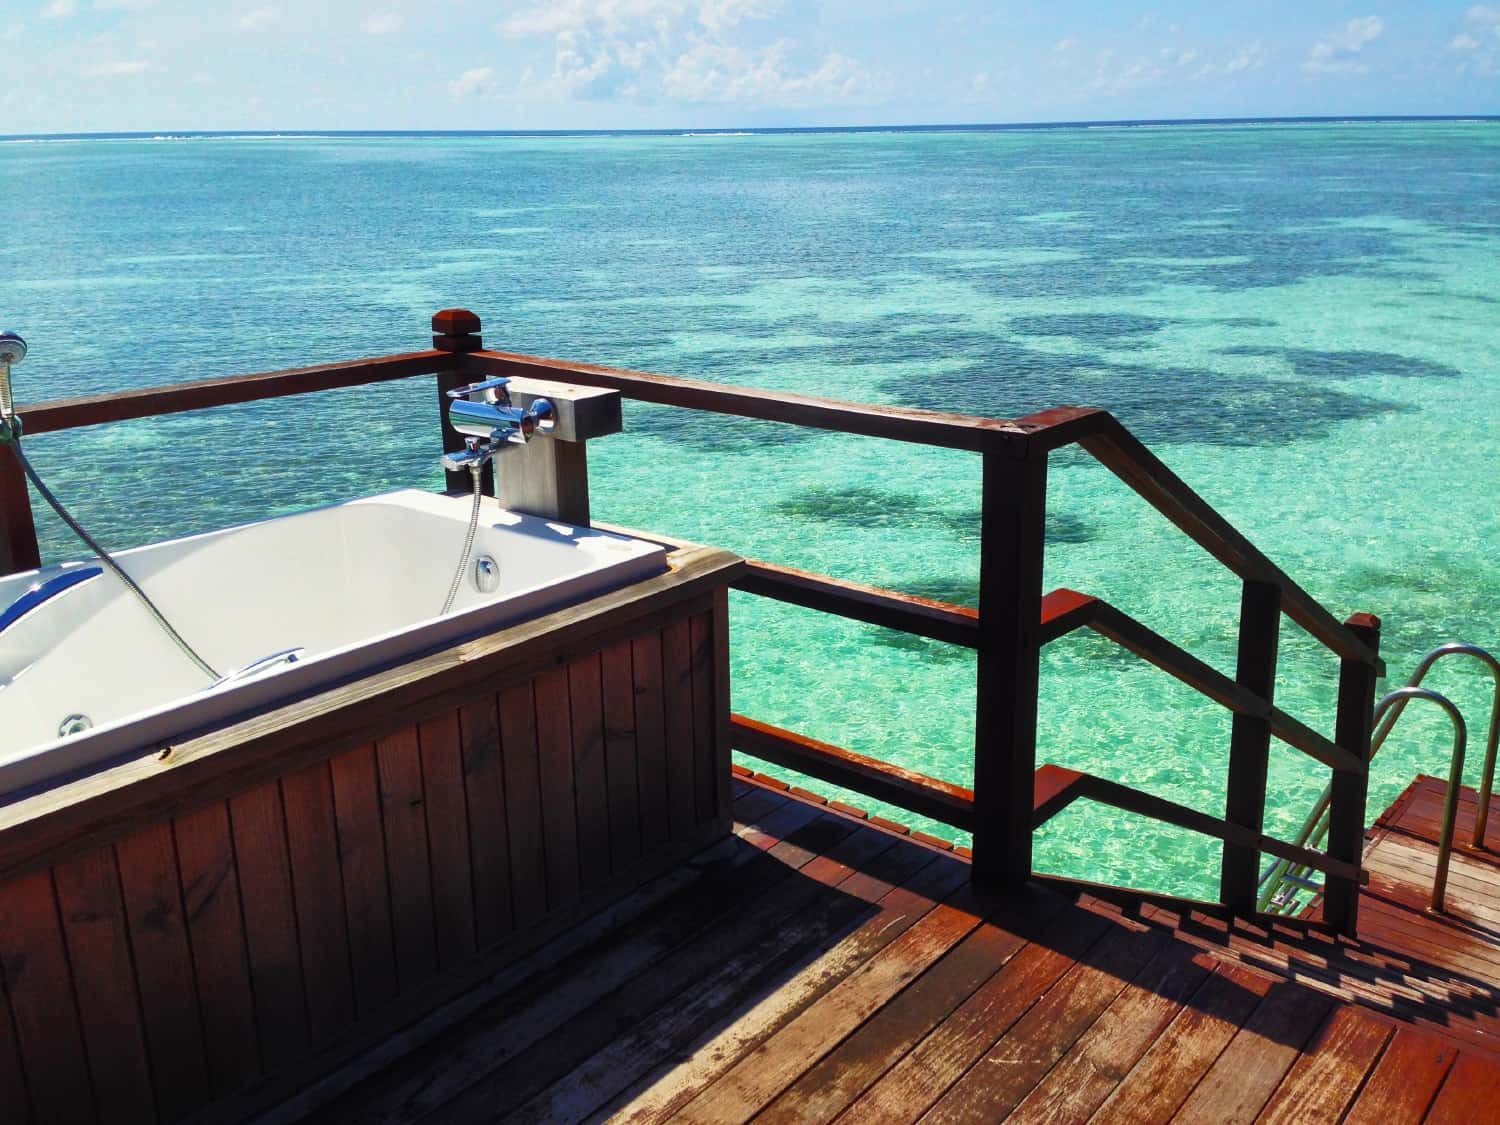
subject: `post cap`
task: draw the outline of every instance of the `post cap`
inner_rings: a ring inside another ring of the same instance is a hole
[[[439,311],[432,318],[432,329],[434,333],[451,336],[477,334],[481,331],[481,321],[477,315],[467,309],[452,308]]]

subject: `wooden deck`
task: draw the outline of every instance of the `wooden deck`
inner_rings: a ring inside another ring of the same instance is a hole
[[[1500,1093],[1500,1054],[1494,1038],[1500,982],[1500,866],[1493,857],[1455,857],[1452,884],[1458,923],[1427,918],[1417,908],[1438,790],[1418,781],[1373,832],[1359,941],[1333,938],[1295,919],[1271,929],[1166,902],[1120,907],[1068,884],[1037,885],[1018,901],[984,902],[969,885],[966,857],[741,775],[735,783],[736,836],[699,857],[634,923],[493,994],[438,1034],[371,1059],[270,1113],[268,1121],[414,1122],[631,1120],[730,1121],[1117,1121],[1474,1121],[1494,1113]]]

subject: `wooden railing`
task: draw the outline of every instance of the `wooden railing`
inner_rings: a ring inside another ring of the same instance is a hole
[[[1254,910],[1259,852],[1290,859],[1328,875],[1323,917],[1341,932],[1355,931],[1374,690],[1380,672],[1378,619],[1362,614],[1341,622],[1272,562],[1105,411],[1065,407],[1010,421],[843,402],[484,350],[478,318],[465,310],[445,310],[433,317],[433,350],[21,407],[30,434],[435,373],[440,393],[463,382],[496,375],[523,376],[617,389],[627,397],[665,405],[977,453],[982,462],[979,605],[975,610],[756,561],[738,588],[756,595],[972,649],[978,656],[973,790],[969,790],[737,715],[730,726],[735,748],[973,833],[973,879],[996,890],[1014,887],[1032,876],[1032,835],[1037,822],[1082,797],[1221,839],[1220,902],[1239,913]],[[1233,716],[1224,817],[1216,817],[1104,779],[1064,770],[1044,806],[1035,806],[1039,652],[1045,643],[1086,625],[1230,710]],[[1047,455],[1072,443],[1079,445],[1242,581],[1237,668],[1232,679],[1104,601],[1068,590],[1042,593]],[[1275,736],[1333,770],[1333,802],[1326,854],[1296,847],[1263,834],[1269,745]],[[1281,614],[1286,614],[1341,660],[1335,736],[1330,741],[1272,704]],[[14,458],[0,446],[0,573],[38,566],[38,552],[26,486]],[[462,444],[442,417],[444,449]]]

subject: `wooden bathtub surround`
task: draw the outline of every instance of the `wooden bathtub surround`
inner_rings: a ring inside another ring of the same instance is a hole
[[[18,1121],[237,1119],[281,1097],[547,947],[568,947],[605,923],[617,926],[669,889],[682,863],[730,831],[726,588],[743,563],[720,550],[684,547],[670,554],[668,574],[337,687],[0,807],[0,1121]]]

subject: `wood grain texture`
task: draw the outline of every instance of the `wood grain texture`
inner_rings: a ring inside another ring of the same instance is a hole
[[[406,991],[436,973],[438,965],[432,885],[422,772],[417,729],[405,726],[377,740],[376,749],[389,878],[399,988]]]
[[[492,945],[512,930],[511,857],[507,817],[507,792],[500,740],[500,731],[495,696],[486,693],[478,702],[465,705],[459,712],[461,763],[466,804],[473,891],[473,908],[476,944],[481,949]]]
[[[694,776],[691,636],[689,622],[680,620],[669,623],[662,631],[661,642],[663,665],[662,674],[668,784],[668,806],[672,839],[681,838],[691,832],[696,818],[696,793]]]
[[[615,869],[621,869],[636,860],[642,853],[643,826],[642,822],[631,641],[622,641],[605,649],[601,656],[604,754],[606,766],[609,812],[611,861]]]
[[[1296,1061],[1257,1119],[1267,1125],[1295,1125],[1306,1122],[1339,1122],[1384,1049],[1394,1030],[1391,1022],[1354,1006],[1335,1009]]]
[[[536,676],[533,686],[542,825],[542,839],[546,863],[549,906],[576,898],[580,889],[580,856],[568,672],[565,667]]]
[[[586,893],[607,879],[611,870],[610,802],[605,748],[601,661],[598,654],[569,663],[566,672],[568,689],[580,880],[580,889]]]
[[[374,1010],[397,994],[397,983],[389,887],[375,749],[371,744],[331,758],[330,765],[344,903],[348,929],[353,992],[356,1009],[361,1012]]]
[[[532,682],[528,681],[503,689],[497,697],[505,780],[505,809],[509,848],[513,914],[516,927],[525,927],[546,913],[549,864],[545,843],[540,756]]]
[[[653,631],[631,641],[631,660],[637,752],[638,798],[643,848],[648,848],[665,842],[670,834],[668,770],[662,678],[662,645],[660,632]]]
[[[459,716],[457,710],[418,725],[424,793],[424,808],[431,865],[438,962],[441,967],[454,965],[473,955],[477,948],[474,897],[469,836],[469,817],[463,770]]]

